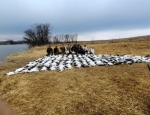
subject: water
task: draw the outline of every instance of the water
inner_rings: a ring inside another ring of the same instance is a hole
[[[28,45],[26,44],[18,44],[16,45],[0,45],[0,64],[3,60],[4,62],[4,58],[10,55],[15,53],[19,53],[19,52],[28,50]]]

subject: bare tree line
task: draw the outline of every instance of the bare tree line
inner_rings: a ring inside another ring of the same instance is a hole
[[[79,35],[75,34],[66,34],[56,35],[52,37],[51,29],[52,29],[51,25],[46,23],[47,24],[35,24],[31,26],[31,28],[24,31],[25,34],[23,38],[24,38],[25,42],[28,43],[29,47],[31,47],[43,45],[53,43],[57,44],[58,43],[69,43],[77,41],[77,36]]]
[[[78,34],[72,34],[74,35],[70,34],[64,34],[66,35],[62,34],[59,34],[61,35],[56,35],[52,38],[52,42],[56,44],[59,43],[70,43],[78,41],[77,40],[77,38]]]

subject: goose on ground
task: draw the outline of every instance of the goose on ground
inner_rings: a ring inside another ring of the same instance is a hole
[[[96,64],[92,61],[90,61],[89,64],[91,66],[96,66]]]
[[[82,68],[80,67],[83,65],[79,64],[74,67],[78,68]]]
[[[72,65],[70,64],[66,64],[65,67],[67,69],[72,69]]]
[[[104,62],[100,61],[95,61],[96,65],[100,66],[104,66],[106,64]]]
[[[17,73],[21,73],[25,68],[23,67],[21,68],[19,68],[15,70],[16,75]]]
[[[38,67],[35,67],[30,70],[28,71],[31,72],[38,72],[39,71]]]
[[[134,63],[133,60],[129,60],[131,61],[126,61],[126,64],[132,65]]]
[[[6,73],[7,76],[14,75],[16,73],[14,72],[10,72]]]
[[[52,70],[56,70],[56,66],[52,66],[48,69]]]
[[[71,60],[67,60],[66,63],[71,64],[73,62]]]
[[[61,72],[66,69],[64,68],[66,67],[57,67],[57,70]]]
[[[41,71],[46,71],[47,69],[47,67],[43,66],[41,69]]]
[[[115,65],[111,62],[108,62],[107,65],[112,66],[110,65]]]
[[[32,67],[36,65],[38,63],[34,62],[29,62],[27,65],[28,67]]]
[[[21,73],[28,73],[30,71],[28,69],[24,69]]]
[[[50,66],[52,62],[50,59],[49,61],[48,61],[43,65],[46,67],[50,67]]]

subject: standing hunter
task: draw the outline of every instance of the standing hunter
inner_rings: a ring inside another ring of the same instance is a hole
[[[62,56],[63,54],[64,56],[66,49],[64,45],[63,43],[60,48]]]

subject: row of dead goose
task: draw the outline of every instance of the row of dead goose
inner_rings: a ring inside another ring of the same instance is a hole
[[[85,67],[98,66],[113,65],[126,64],[130,64],[130,65],[134,63],[141,63],[145,62],[146,63],[150,62],[150,56],[141,56],[123,55],[101,55],[89,54],[83,55],[77,54],[79,55],[74,54],[72,55],[61,55],[45,56],[34,61],[28,63],[26,66],[19,68],[12,72],[9,72],[5,75],[11,75],[21,73],[25,73],[36,72],[40,71],[53,70],[62,71],[68,69],[72,69],[73,67],[78,68]]]

